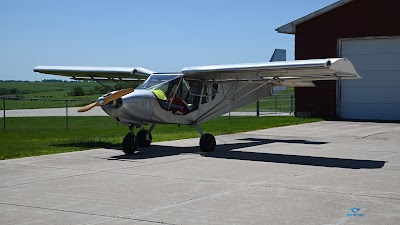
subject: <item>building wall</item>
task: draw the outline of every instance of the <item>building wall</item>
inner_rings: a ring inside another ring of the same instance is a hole
[[[356,0],[296,26],[295,45],[295,59],[333,58],[338,57],[338,39],[343,38],[381,36],[396,36],[400,35],[400,29],[398,29],[400,17],[397,1],[389,0]],[[300,116],[305,115],[328,117],[332,117],[336,116],[336,81],[318,81],[315,88],[295,88],[296,106],[296,115]]]

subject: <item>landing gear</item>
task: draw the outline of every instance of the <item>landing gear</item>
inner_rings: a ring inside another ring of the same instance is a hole
[[[150,133],[146,130],[140,130],[137,134],[137,138],[136,136],[137,141],[137,145],[141,147],[149,147],[152,141],[152,137],[151,133]]]
[[[199,144],[200,146],[201,151],[206,152],[212,152],[214,151],[216,146],[216,142],[215,138],[212,134],[206,133],[205,135],[200,127],[196,122],[194,125],[201,136]]]
[[[143,124],[141,124],[142,129],[138,132],[136,136],[135,137],[134,130],[135,125],[130,125],[129,127],[130,131],[124,138],[122,144],[122,148],[124,153],[127,154],[133,154],[137,151],[137,147],[149,147],[152,141],[152,137],[151,133],[155,126],[155,124],[152,124],[149,129],[150,130],[145,130]],[[136,125],[137,127],[140,125]]]
[[[137,149],[136,137],[135,136],[133,133],[128,133],[124,138],[122,144],[122,148],[124,153],[127,154],[134,154]]]
[[[199,144],[200,144],[200,149],[204,152],[210,152],[214,151],[216,146],[216,142],[215,137],[211,134],[207,134],[209,133],[205,134],[204,134],[201,136]]]

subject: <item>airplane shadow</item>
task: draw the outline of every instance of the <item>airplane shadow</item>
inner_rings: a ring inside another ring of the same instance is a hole
[[[132,155],[121,155],[109,157],[109,160],[136,160],[170,156],[184,154],[198,154],[204,157],[253,161],[290,164],[340,168],[355,169],[378,169],[383,167],[386,162],[384,161],[368,160],[354,159],[336,158],[312,156],[293,155],[272,153],[239,151],[240,149],[262,145],[277,143],[302,144],[309,145],[321,145],[329,143],[327,142],[319,142],[303,140],[287,140],[269,139],[248,138],[244,139],[238,139],[238,140],[247,142],[230,144],[219,144],[214,152],[208,153],[200,152],[199,147],[180,147],[170,146],[152,145],[147,148],[140,148],[138,152]]]

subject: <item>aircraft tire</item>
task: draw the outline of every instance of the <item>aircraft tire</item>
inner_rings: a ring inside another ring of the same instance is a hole
[[[206,133],[208,134],[203,134],[200,139],[200,147],[201,151],[206,152],[210,152],[214,151],[216,146],[216,142],[215,137],[211,134]]]
[[[143,147],[149,147],[152,141],[152,136],[150,132],[149,136],[149,139],[151,140],[147,140],[146,137],[148,131],[146,130],[140,130],[137,134],[136,139],[137,137],[137,142],[138,146]]]
[[[137,145],[135,135],[131,133],[128,133],[124,138],[122,144],[122,148],[124,153],[127,154],[134,154],[137,149]]]

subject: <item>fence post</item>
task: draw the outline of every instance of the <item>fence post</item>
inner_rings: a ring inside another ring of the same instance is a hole
[[[66,101],[66,129],[68,132],[68,100],[64,100]]]
[[[294,94],[291,94],[291,105],[290,114],[292,114],[294,110]]]
[[[260,102],[261,101],[257,100],[256,105],[256,114],[258,118],[260,115]]]
[[[3,96],[3,120],[4,124],[3,125],[3,129],[6,130],[6,98],[7,97]]]
[[[277,95],[273,96],[275,97],[275,113],[277,113]]]

